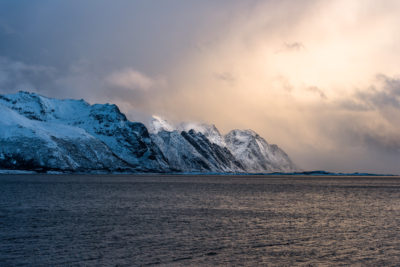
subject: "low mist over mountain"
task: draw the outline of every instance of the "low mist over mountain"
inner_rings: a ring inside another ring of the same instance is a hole
[[[0,169],[15,170],[78,172],[157,172],[246,173],[277,172],[291,172],[299,170],[286,153],[276,145],[271,145],[253,130],[234,130],[222,136],[214,125],[195,123],[182,123],[176,126],[170,124],[161,118],[155,115],[147,127],[142,123],[129,121],[116,105],[104,104],[91,105],[83,100],[63,100],[48,98],[34,93],[20,92],[16,94],[0,95]]]

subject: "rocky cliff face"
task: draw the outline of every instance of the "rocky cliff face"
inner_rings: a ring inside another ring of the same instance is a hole
[[[265,172],[266,169],[270,172],[291,172],[299,170],[286,153],[276,145],[271,145],[267,143],[265,139],[264,139],[252,130],[233,130],[227,134],[224,138],[227,147],[238,161],[242,164],[247,172]]]
[[[159,147],[168,160],[174,167],[189,172],[201,171],[212,172],[239,172],[252,173],[275,172],[289,172],[298,171],[299,169],[290,159],[288,155],[276,145],[270,145],[260,136],[252,130],[234,130],[223,136],[214,125],[210,125],[202,123],[182,123],[175,127],[166,121],[155,115],[151,121],[149,126],[152,138]]]
[[[169,166],[163,155],[151,139],[146,127],[141,123],[128,121],[125,115],[121,113],[117,106],[108,104],[101,105],[97,104],[91,105],[82,100],[61,100],[48,98],[32,93],[21,92],[13,95],[4,95],[0,97],[0,103],[2,115],[0,119],[0,131],[5,135],[1,140],[0,153],[7,154],[9,158],[18,154],[13,150],[24,151],[23,156],[20,151],[17,157],[31,160],[32,155],[36,155],[32,163],[34,168],[47,168],[57,170],[106,170],[110,171],[121,170],[162,172],[169,171]],[[15,130],[11,131],[7,125],[7,121]],[[69,159],[68,164],[64,164],[64,157]],[[16,161],[15,168],[20,164]]]
[[[0,169],[49,171],[94,172],[100,171],[111,172],[250,172],[291,171],[298,170],[286,154],[275,145],[270,145],[263,139],[253,132],[235,130],[225,136],[221,135],[215,126],[205,124],[187,123],[174,127],[156,116],[149,125],[150,133],[144,124],[127,120],[116,105],[104,104],[91,105],[83,100],[61,100],[48,98],[34,93],[20,92],[16,94],[0,95]]]

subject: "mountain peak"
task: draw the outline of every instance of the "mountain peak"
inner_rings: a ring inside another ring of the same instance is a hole
[[[161,131],[165,131],[170,132],[175,130],[175,127],[166,120],[157,115],[153,115],[150,122],[149,127],[149,132],[155,134],[156,134]]]
[[[259,170],[266,169],[270,171],[280,171],[289,172],[293,170],[299,171],[299,169],[290,159],[286,153],[276,145],[271,145],[263,138],[254,131],[252,130],[237,130],[237,129],[229,132],[224,138],[228,148],[231,150],[233,155],[251,172],[256,172]]]
[[[143,123],[129,121],[115,104],[97,104],[91,105],[82,100],[48,98],[35,93],[21,91],[15,94],[0,95],[0,168],[69,171],[89,172],[98,170],[109,171],[126,170],[132,172],[168,172],[172,171],[197,172],[254,172],[293,171],[298,170],[284,151],[275,145],[270,145],[253,130],[233,130],[223,137],[214,124],[186,122],[175,127],[167,121],[158,116],[153,116],[147,129]]]
[[[210,142],[224,147],[225,143],[223,138],[219,131],[214,124],[210,124],[193,122],[184,122],[180,124],[179,124],[178,128],[180,131],[184,131],[188,132],[191,130],[202,134],[210,140]]]

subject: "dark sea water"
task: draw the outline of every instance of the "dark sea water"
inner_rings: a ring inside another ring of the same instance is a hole
[[[363,266],[400,266],[400,177],[278,177],[232,176],[113,176],[19,175],[1,175],[0,180],[0,266],[135,266],[139,265],[184,266],[256,266],[260,265],[283,266],[303,265],[308,266],[354,265]]]

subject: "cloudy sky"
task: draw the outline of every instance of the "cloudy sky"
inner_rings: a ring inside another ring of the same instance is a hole
[[[33,91],[52,97],[84,98],[91,103],[115,102],[133,120],[144,120],[147,115],[156,114],[175,122],[194,121],[213,123],[224,133],[234,128],[253,129],[272,143],[279,144],[302,169],[323,169],[333,171],[362,171],[390,173],[400,173],[400,1],[396,0],[291,0],[240,1],[236,0],[162,0],[83,0],[0,0],[0,93],[9,93],[21,90]]]

